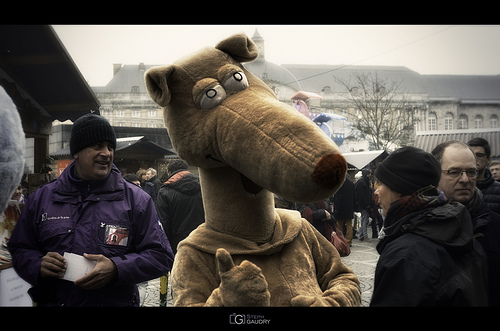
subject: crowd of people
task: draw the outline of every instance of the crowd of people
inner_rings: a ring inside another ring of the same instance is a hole
[[[333,231],[342,232],[349,247],[355,239],[363,241],[378,240],[377,250],[380,255],[376,268],[371,306],[500,306],[500,241],[500,161],[492,161],[490,144],[482,138],[474,138],[468,142],[450,141],[437,145],[430,154],[415,147],[403,147],[393,152],[381,162],[361,171],[360,177],[352,181],[348,174],[344,183],[331,199],[307,204],[294,203],[275,196],[276,207],[298,210],[317,230],[330,240]],[[136,174],[121,174],[113,162],[116,139],[113,129],[104,117],[88,113],[74,122],[70,140],[71,155],[75,158],[58,179],[41,187],[30,195],[7,243],[15,271],[33,287],[28,292],[37,306],[138,306],[141,301],[137,285],[158,277],[165,277],[172,267],[178,243],[205,220],[199,178],[189,171],[188,164],[182,160],[172,160],[167,167],[167,178],[161,182],[153,168],[139,170]],[[95,263],[94,268],[73,282],[63,280],[67,267],[66,253],[78,254]],[[20,186],[11,198],[17,201],[24,199]],[[372,239],[367,233],[371,223]]]
[[[347,176],[343,185],[330,200],[307,204],[291,204],[276,196],[276,206],[298,210],[329,240],[331,234],[325,231],[327,222],[337,231],[343,231],[347,243],[351,246],[353,238],[365,242],[378,238],[377,250],[380,255],[375,272],[375,280],[370,306],[500,306],[500,300],[500,242],[496,239],[500,234],[500,175],[500,161],[491,161],[491,147],[484,138],[475,138],[465,143],[453,140],[438,144],[430,154],[413,147],[404,147],[393,152],[383,161],[361,171],[360,177],[352,180]],[[368,234],[368,228],[371,224],[372,239]]]

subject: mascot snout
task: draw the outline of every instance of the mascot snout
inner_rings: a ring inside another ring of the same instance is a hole
[[[216,123],[217,149],[212,152],[224,164],[236,169],[256,184],[289,200],[299,202],[314,202],[331,196],[343,182],[347,168],[346,162],[335,144],[310,120],[288,105],[277,101],[273,95],[259,86],[255,89],[251,83],[249,88],[227,98],[214,112],[215,117],[225,119]],[[246,72],[249,82],[256,80],[251,73]]]

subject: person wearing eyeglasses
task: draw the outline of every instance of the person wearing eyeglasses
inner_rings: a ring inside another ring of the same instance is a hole
[[[406,146],[391,153],[374,171],[378,186],[375,193],[378,197],[385,217],[384,224],[385,237],[378,243],[377,250],[380,254],[375,271],[374,288],[370,306],[486,306],[488,302],[487,281],[487,264],[486,257],[473,237],[472,221],[464,205],[456,201],[449,200],[437,189],[441,176],[441,165],[432,155],[418,148]],[[462,174],[461,167],[457,172]]]
[[[491,148],[488,141],[479,137],[477,137],[470,140],[467,144],[474,153],[476,157],[478,168],[478,173],[476,185],[483,194],[483,200],[493,212],[500,214],[500,183],[495,181],[495,179],[488,168],[491,161]]]
[[[496,306],[500,306],[500,256],[500,215],[490,210],[487,204],[483,200],[482,193],[476,186],[478,176],[476,155],[467,144],[456,140],[452,140],[437,145],[431,153],[441,164],[442,172],[438,188],[443,191],[447,199],[459,202],[466,206],[472,221],[474,236],[482,246],[488,258],[489,300],[489,305]]]

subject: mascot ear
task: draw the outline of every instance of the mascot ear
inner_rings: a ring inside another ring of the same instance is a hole
[[[254,60],[258,57],[258,50],[256,46],[253,41],[244,34],[237,34],[223,40],[214,47],[226,53],[236,60],[240,62],[250,62]]]
[[[156,67],[149,69],[145,74],[145,80],[146,88],[152,100],[162,107],[166,107],[170,103],[171,95],[168,85],[168,78],[173,71],[174,67],[170,65],[171,66]]]

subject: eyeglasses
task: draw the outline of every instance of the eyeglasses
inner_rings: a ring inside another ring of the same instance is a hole
[[[477,175],[478,171],[475,169],[460,170],[454,169],[450,169],[452,170],[442,170],[442,173],[446,173],[447,174],[452,178],[456,178],[461,177],[464,172],[465,172],[468,177],[471,178],[475,178]]]

